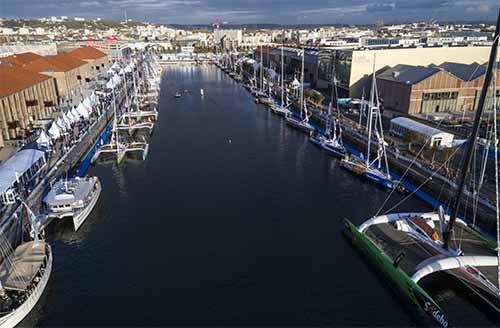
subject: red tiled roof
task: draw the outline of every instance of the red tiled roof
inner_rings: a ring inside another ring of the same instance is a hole
[[[45,59],[55,66],[59,66],[60,67],[65,71],[69,71],[76,68],[87,64],[86,62],[69,55],[70,54],[63,53],[65,54],[60,54],[52,56],[46,56]]]
[[[51,77],[26,70],[18,66],[13,65],[9,64],[0,64],[0,97],[4,97],[11,94],[15,93],[46,80],[51,79]]]
[[[31,52],[25,52],[23,53],[16,54],[1,58],[0,57],[0,61],[4,61],[9,62],[13,64],[21,66],[28,63],[43,57],[39,55]]]
[[[57,72],[64,71],[59,67],[51,63],[51,62],[44,58],[40,58],[23,66],[24,69],[37,73],[51,71]]]
[[[88,46],[84,46],[79,48],[78,48],[71,50],[73,51],[68,52],[68,54],[74,57],[82,60],[97,59],[108,56],[103,52],[93,47]]]

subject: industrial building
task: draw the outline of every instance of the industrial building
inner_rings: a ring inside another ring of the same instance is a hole
[[[109,58],[106,53],[95,48],[88,46],[84,46],[71,50],[67,54],[82,61],[86,62],[89,66],[92,77],[97,76],[101,72],[105,72],[109,65]]]
[[[384,71],[377,75],[377,84],[379,93],[385,108],[411,115],[435,115],[441,113],[461,113],[466,114],[476,109],[485,75],[485,66],[477,63],[469,64],[446,62],[438,66],[427,66],[397,65]],[[485,111],[493,110],[493,97],[487,97]],[[497,90],[497,106],[500,106],[500,90]],[[500,70],[496,69],[497,79],[500,79]]]
[[[32,129],[45,120],[51,118],[51,114],[57,106],[66,103],[70,103],[80,97],[82,88],[87,87],[100,71],[106,71],[108,67],[108,56],[104,53],[89,46],[58,55],[42,56],[30,52],[17,54],[0,58],[0,116],[0,148],[4,147],[6,142],[12,141],[14,147],[31,133]]]
[[[31,125],[34,121],[48,118],[50,114],[57,104],[57,93],[55,83],[55,79],[49,76],[26,70],[18,66],[8,63],[0,64],[0,81],[8,81],[8,83],[1,82],[0,87],[0,148],[4,146],[5,141],[21,138],[29,131]]]
[[[73,57],[68,54],[60,54],[53,56],[47,56],[36,60],[22,66],[25,69],[34,72],[54,77],[56,80],[56,86],[59,99],[58,103],[62,103],[67,101],[71,101],[74,97],[80,94],[80,90],[87,77],[90,76],[90,69],[88,63]]]
[[[317,48],[306,48],[305,67],[305,81],[317,90],[330,90],[332,81],[332,73],[335,72],[339,94],[342,97],[361,98],[364,92],[366,98],[369,94],[374,67],[377,76],[389,68],[398,65],[420,66],[425,67],[432,65],[440,65],[446,63],[464,64],[485,63],[488,59],[490,47],[477,46],[457,46],[455,47],[401,47],[395,48],[391,47],[372,49],[339,49]],[[285,72],[287,76],[300,74],[301,57],[297,54],[303,49],[289,46],[285,46],[284,53]],[[264,66],[273,68],[279,72],[281,65],[281,47],[264,46],[262,49]],[[260,62],[260,46],[254,50],[254,58]]]
[[[440,147],[445,148],[452,147],[454,138],[454,135],[415,121],[405,117],[398,117],[391,120],[390,129],[390,133],[398,136],[408,142],[421,142],[428,145],[430,147]]]
[[[58,104],[70,101],[80,94],[80,89],[95,79],[100,72],[105,72],[109,66],[109,57],[103,52],[90,46],[85,46],[79,48],[73,49],[65,53],[47,56],[42,56],[32,53],[21,53],[6,57],[0,58],[0,62],[7,62],[29,71],[54,77],[56,81],[56,87],[58,98]]]
[[[347,96],[355,98],[361,98],[364,89],[366,96],[370,87],[370,83],[374,67],[377,75],[389,67],[393,67],[399,64],[405,65],[420,66],[439,65],[446,62],[460,63],[461,64],[485,63],[488,59],[490,48],[485,46],[451,46],[449,47],[388,48],[374,49],[338,49],[334,50],[322,49],[318,51],[318,80],[317,84],[320,89],[327,89],[331,82],[331,73],[334,68],[337,76],[339,91],[342,96]]]

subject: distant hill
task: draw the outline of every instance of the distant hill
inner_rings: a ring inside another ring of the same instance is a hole
[[[5,19],[1,21],[0,26],[6,28],[17,28],[24,27],[37,28],[39,27],[44,28],[48,28],[56,26],[64,26],[69,29],[93,29],[104,30],[112,28],[120,28],[133,27],[137,26],[146,25],[147,23],[138,22],[130,21],[126,22],[114,20],[91,20],[79,21],[72,19],[68,19],[61,22],[43,21],[36,19]]]

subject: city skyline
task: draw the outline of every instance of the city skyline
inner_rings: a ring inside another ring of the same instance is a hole
[[[232,24],[255,24],[264,23],[287,24],[373,24],[379,22],[393,23],[413,21],[493,21],[498,7],[496,0],[482,0],[478,1],[466,0],[449,1],[443,0],[404,0],[386,1],[364,0],[340,0],[320,1],[314,0],[306,2],[293,0],[285,1],[279,0],[271,2],[260,0],[253,1],[197,0],[90,0],[83,1],[67,0],[48,0],[40,3],[30,0],[20,0],[15,2],[0,0],[1,16],[8,18],[36,18],[46,16],[62,16],[110,19],[122,19],[126,17],[133,20],[172,24],[210,24],[218,20]]]

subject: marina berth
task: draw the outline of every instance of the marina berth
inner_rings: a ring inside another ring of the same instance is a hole
[[[52,187],[50,191],[42,201],[47,209],[47,214],[49,218],[56,218],[61,219],[69,217],[72,218],[75,231],[77,231],[85,221],[92,211],[97,203],[102,189],[100,181],[97,177],[75,177],[71,179],[63,179],[56,182]]]

